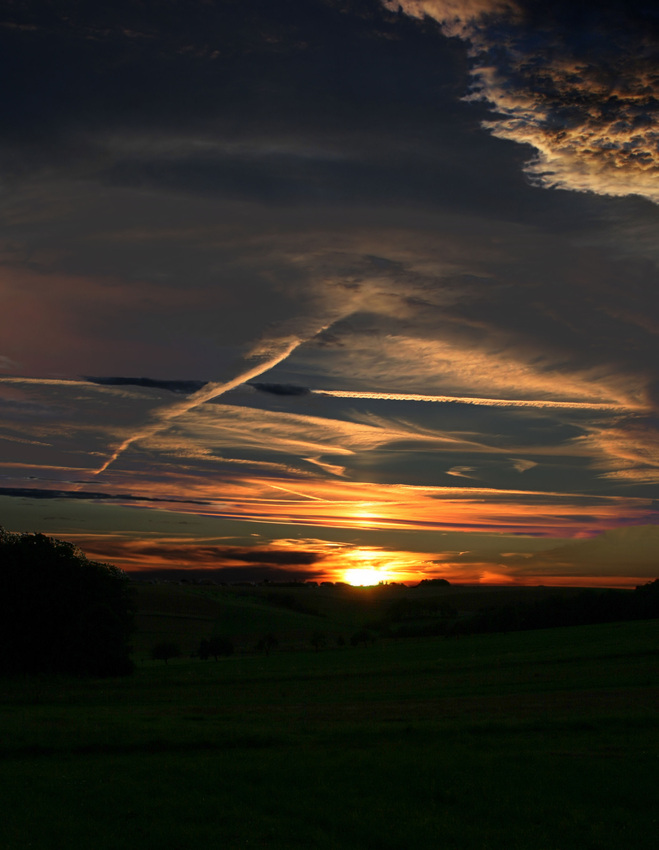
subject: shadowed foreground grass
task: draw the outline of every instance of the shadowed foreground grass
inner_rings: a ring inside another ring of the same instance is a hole
[[[659,621],[649,621],[447,641],[434,639],[381,644],[368,648],[233,657],[216,662],[184,661],[142,666],[130,680],[37,680],[5,682],[0,739],[2,819],[0,848],[189,848],[204,845],[226,848],[446,848],[483,850],[654,847],[659,818],[656,791],[659,745],[657,723]]]

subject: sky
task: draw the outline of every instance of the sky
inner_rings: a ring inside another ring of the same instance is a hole
[[[0,137],[0,524],[12,531],[44,533],[76,542],[88,556],[132,571],[207,570],[218,580],[415,581],[440,577],[456,583],[633,586],[659,576],[659,238],[659,12],[651,2],[544,3],[520,0],[115,0],[13,0],[0,13],[3,118]]]

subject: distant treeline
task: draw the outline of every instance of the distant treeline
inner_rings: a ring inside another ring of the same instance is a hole
[[[470,634],[519,631],[622,621],[659,618],[659,579],[637,587],[634,591],[586,589],[572,593],[556,593],[542,599],[514,604],[507,603],[485,607],[467,615],[460,616],[445,597],[415,600],[403,599],[395,601],[380,620],[373,624],[381,634],[394,637],[408,637],[426,635],[456,636]]]

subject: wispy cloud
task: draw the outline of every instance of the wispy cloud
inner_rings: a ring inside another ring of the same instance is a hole
[[[570,326],[570,315],[565,315],[555,331],[563,337],[563,345],[527,338],[527,331],[519,326],[524,316],[532,327],[544,326],[547,318],[534,308],[525,316],[525,311],[533,305],[507,303],[502,292],[502,306],[492,305],[491,318],[483,314],[494,295],[485,288],[473,296],[471,303],[456,310],[447,322],[446,316],[428,324],[427,311],[420,307],[406,320],[415,326],[417,333],[403,333],[401,327],[387,327],[386,331],[370,332],[369,327],[340,327],[325,348],[316,347],[305,351],[307,361],[342,385],[340,391],[375,392],[371,387],[386,387],[390,397],[399,396],[414,401],[456,401],[494,405],[577,408],[597,410],[639,410],[648,407],[648,379],[640,365],[633,370],[625,363],[616,362],[616,352],[590,362],[585,346],[595,338],[600,346],[600,329],[593,329],[592,338]],[[571,307],[583,329],[582,311],[589,294],[575,290]],[[430,386],[450,392],[414,392]],[[371,385],[365,387],[359,376],[365,376]],[[411,375],[409,363],[415,363]]]
[[[655,417],[637,417],[630,419],[619,419],[605,428],[595,422],[587,427],[584,436],[575,438],[573,442],[593,454],[595,469],[602,470],[600,477],[630,484],[639,483],[659,483],[659,426]]]
[[[522,473],[537,466],[536,462],[525,459],[511,459],[513,466],[517,472]]]
[[[0,355],[0,372],[4,371],[7,372],[15,372],[20,368],[18,363],[17,363],[10,358],[4,355]]]
[[[623,564],[625,573],[631,577],[641,577],[652,578],[656,577],[656,556],[659,549],[659,528],[655,524],[625,528],[611,529],[590,539],[573,541],[528,558],[519,568],[519,572],[532,576],[552,575],[570,578],[576,575],[587,577],[595,575],[620,575]]]
[[[470,479],[476,478],[478,476],[471,475],[476,471],[476,467],[466,466],[456,466],[447,470],[446,474],[451,475],[457,477],[462,477]]]
[[[204,503],[205,515],[278,525],[303,525],[321,528],[332,528],[411,531],[471,531],[563,537],[578,535],[586,528],[594,532],[628,522],[657,519],[651,500],[628,497],[605,497],[581,494],[525,490],[505,490],[478,486],[441,487],[394,485],[375,485],[332,478],[266,477],[250,474],[223,478],[222,483],[199,475],[179,473],[171,478],[161,477],[150,481],[140,476],[139,493],[156,498],[176,498],[179,511],[198,513],[200,508],[193,504],[186,508],[185,498]],[[124,475],[113,485],[127,487]]]

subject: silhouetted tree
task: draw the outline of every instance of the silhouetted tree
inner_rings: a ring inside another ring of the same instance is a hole
[[[638,619],[649,619],[659,617],[659,578],[636,587],[633,596],[633,605],[634,617]]]
[[[166,641],[162,641],[152,647],[151,654],[152,660],[161,660],[167,663],[169,659],[178,657],[180,654],[180,646],[174,642]]]
[[[257,650],[264,653],[266,656],[269,655],[271,650],[277,647],[279,643],[276,637],[271,633],[270,633],[260,638],[257,644]]]
[[[373,643],[374,637],[367,629],[360,629],[352,635],[350,641],[352,646],[355,647],[359,645],[365,645]]]
[[[133,618],[133,600],[127,576],[116,567],[90,560],[71,543],[39,534],[15,534],[0,528],[0,674],[37,673],[68,673],[78,675],[124,675],[132,671],[129,642]]]
[[[311,637],[310,641],[315,650],[318,651],[323,648],[326,644],[327,640],[326,636],[323,632],[317,631]]]
[[[220,656],[229,656],[233,654],[234,650],[234,644],[230,639],[222,636],[213,636],[209,639],[203,639],[200,643],[197,655],[203,660],[207,660],[211,656],[217,661]]]
[[[449,587],[451,586],[449,581],[445,579],[439,578],[432,579],[424,579],[420,581],[417,585],[413,586],[417,588],[432,587]]]

